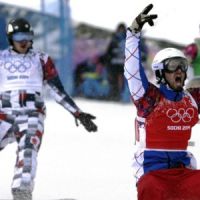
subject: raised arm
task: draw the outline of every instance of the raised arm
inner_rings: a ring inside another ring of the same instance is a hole
[[[125,59],[124,74],[128,82],[130,92],[133,99],[135,101],[139,99],[144,96],[145,93],[148,88],[148,81],[144,71],[141,61],[140,39],[140,38],[143,25],[147,22],[148,24],[152,26],[154,25],[153,20],[158,17],[156,16],[158,15],[148,15],[148,12],[152,9],[153,5],[151,4],[150,4],[137,16],[130,27],[128,28],[127,33],[126,43],[125,50],[125,54],[126,58]]]

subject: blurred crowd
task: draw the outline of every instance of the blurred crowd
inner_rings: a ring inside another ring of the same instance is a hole
[[[74,72],[75,91],[74,95],[88,98],[93,99],[98,99],[114,101],[126,102],[130,102],[130,97],[129,92],[126,81],[124,77],[124,63],[125,55],[124,53],[126,36],[126,32],[127,26],[123,23],[119,23],[115,31],[112,35],[108,43],[105,48],[105,51],[99,55],[99,54],[86,59],[76,65]],[[142,44],[142,59],[145,64],[147,57],[148,53],[148,49],[144,41]]]
[[[200,37],[198,37],[194,39],[194,41],[190,44],[186,45],[184,49],[183,48],[184,53],[186,56],[189,62],[189,66],[187,76],[188,74],[188,80],[186,84],[186,87],[199,87],[200,85]]]
[[[128,88],[127,83],[124,77],[124,61],[125,57],[124,52],[125,46],[126,32],[127,26],[123,23],[119,23],[115,31],[112,35],[108,43],[102,43],[101,41],[101,46],[104,45],[106,46],[104,51],[98,54],[99,53],[94,52],[94,46],[92,50],[93,54],[91,52],[89,58],[84,59],[75,66],[74,73],[74,96],[89,98],[91,99],[106,100],[122,102],[130,102],[130,96]],[[196,38],[193,43],[183,46],[181,50],[183,50],[189,61],[189,66],[187,79],[186,83],[191,85],[191,80],[199,79],[200,75],[200,38]],[[148,65],[149,61],[149,57],[153,57],[152,52],[156,53],[159,49],[154,46],[150,46],[146,44],[146,39],[142,36],[141,45],[141,55],[142,63],[146,70],[147,75],[150,79],[154,79],[156,77],[152,77],[151,69]]]

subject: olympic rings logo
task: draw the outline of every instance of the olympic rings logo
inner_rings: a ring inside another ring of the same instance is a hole
[[[19,60],[15,60],[17,61],[12,62],[14,61],[8,61],[4,64],[4,68],[10,72],[11,73],[19,72],[22,73],[27,71],[27,68],[28,70],[31,66],[31,63],[29,61],[25,61],[23,62]]]
[[[183,108],[179,108],[178,110],[176,109],[169,109],[166,113],[167,117],[171,119],[172,122],[177,123],[181,121],[182,120],[184,122],[190,122],[194,116],[194,109],[192,108],[187,108],[186,110]]]

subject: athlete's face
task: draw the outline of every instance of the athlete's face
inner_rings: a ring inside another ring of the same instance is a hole
[[[181,71],[181,69],[178,69],[174,72],[163,72],[165,73],[165,77],[169,85],[173,90],[180,91],[183,89],[184,84],[186,76],[186,72]]]
[[[21,40],[23,41],[13,41],[13,46],[14,50],[16,50],[18,52],[23,54],[26,53],[31,46],[32,45],[31,41],[25,40]]]
[[[179,58],[175,57],[177,58],[172,58],[165,61],[164,66],[164,72],[165,78],[169,86],[173,89],[177,91],[179,91],[183,89],[184,83],[186,78],[186,74],[188,67],[188,61],[186,59],[182,58]]]
[[[186,77],[186,75],[188,67],[188,62],[185,58],[175,57],[176,58],[171,58],[165,61],[164,64],[164,75],[166,80],[168,84],[173,90],[180,91],[183,89],[184,84]]]

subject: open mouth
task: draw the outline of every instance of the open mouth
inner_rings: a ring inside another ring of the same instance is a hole
[[[27,47],[27,44],[21,44],[20,47],[24,49]]]
[[[175,80],[177,82],[181,82],[182,81],[181,77],[176,77]]]

